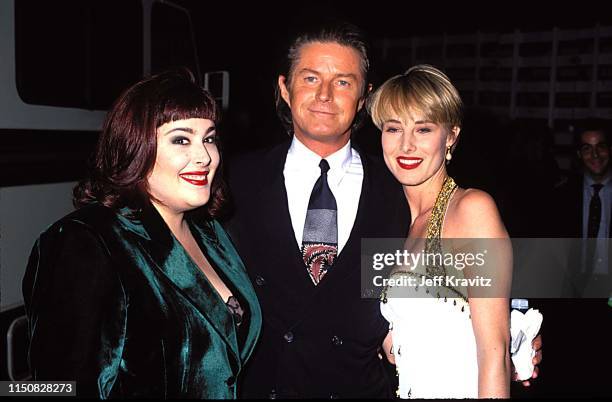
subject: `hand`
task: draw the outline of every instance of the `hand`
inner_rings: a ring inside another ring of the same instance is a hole
[[[542,362],[542,337],[540,333],[534,339],[532,343],[532,347],[536,352],[533,358],[532,362],[534,365],[534,370],[532,374],[531,379],[537,378],[539,373],[539,369],[538,365]],[[526,380],[521,382],[524,387],[529,387],[531,384],[529,380]],[[513,369],[512,381],[518,381],[517,377],[517,373]]]

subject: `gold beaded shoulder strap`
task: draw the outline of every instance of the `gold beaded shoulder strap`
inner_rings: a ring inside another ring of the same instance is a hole
[[[441,239],[441,233],[448,204],[458,186],[451,177],[447,177],[437,197],[430,217],[427,226],[424,252],[427,254],[442,254]],[[434,264],[426,265],[424,272],[420,270],[397,270],[391,273],[391,277],[395,275],[405,275],[419,277],[424,276],[428,278],[443,277],[447,277],[446,269],[442,260],[440,265]],[[458,297],[467,302],[467,293],[451,286],[439,286],[435,289],[431,289],[438,298],[444,298],[445,302],[447,297]],[[387,301],[388,288],[386,285],[381,294],[381,299],[385,304]],[[430,293],[429,289],[426,286],[426,293]],[[433,261],[440,260],[434,257]]]
[[[445,180],[433,206],[426,230],[425,249],[425,253],[433,253],[437,254],[442,253],[441,242],[441,233],[448,204],[457,186],[452,178],[449,175]],[[426,272],[428,276],[433,276],[446,275],[446,270],[443,263],[441,266],[428,266]]]
[[[432,211],[426,230],[426,236],[428,239],[433,238],[441,238],[442,227],[448,204],[454,192],[458,187],[454,180],[449,176],[445,180],[433,206]]]
[[[449,202],[458,186],[451,177],[447,177],[444,182],[433,207],[426,230],[425,249],[425,253],[432,253],[442,255],[442,251],[441,236],[445,217]],[[439,265],[434,264],[426,266],[426,272],[429,277],[447,276],[447,270],[443,262]],[[446,286],[442,296],[455,297],[459,296],[467,301],[467,297],[466,290],[458,289],[451,286]],[[454,272],[453,275],[458,274],[458,272]],[[434,258],[434,261],[438,260]]]

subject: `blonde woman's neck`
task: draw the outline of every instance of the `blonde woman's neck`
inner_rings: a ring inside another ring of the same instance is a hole
[[[413,223],[418,217],[430,212],[434,205],[437,197],[443,185],[444,181],[448,176],[445,168],[443,165],[436,173],[422,183],[412,186],[404,185],[404,193],[408,201]]]

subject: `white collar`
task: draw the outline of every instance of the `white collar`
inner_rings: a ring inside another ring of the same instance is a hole
[[[585,173],[584,176],[584,186],[590,189],[593,184],[596,184],[592,177],[589,174]],[[602,184],[604,188],[605,187],[609,186],[612,182],[612,180],[611,182],[612,176],[609,172],[604,179],[599,183]]]
[[[322,158],[306,146],[294,136],[288,151],[285,168],[294,171],[302,171],[307,170],[320,175],[320,169],[319,164]],[[350,139],[343,147],[325,158],[330,165],[330,169],[328,175],[329,181],[337,185],[343,178],[351,163],[353,156]]]

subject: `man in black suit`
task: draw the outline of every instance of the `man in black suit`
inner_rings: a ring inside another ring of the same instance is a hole
[[[274,147],[241,156],[229,162],[229,182],[236,210],[227,227],[253,281],[262,308],[264,321],[259,344],[243,376],[241,396],[255,398],[319,398],[358,397],[389,398],[394,396],[393,383],[378,352],[390,326],[380,313],[379,300],[362,298],[360,264],[361,238],[405,238],[412,219],[400,186],[389,172],[381,158],[369,155],[354,146],[350,138],[366,116],[364,104],[371,87],[367,78],[369,63],[366,44],[358,30],[350,25],[338,25],[299,36],[288,51],[287,73],[279,76],[276,103],[278,115],[292,138]]]
[[[388,171],[383,161],[356,149],[351,141],[351,135],[365,117],[364,103],[369,89],[367,77],[369,62],[365,43],[357,29],[347,25],[342,25],[313,34],[300,36],[289,51],[289,73],[278,78],[277,109],[280,117],[292,137],[274,148],[243,156],[230,162],[229,181],[236,209],[228,228],[253,281],[262,307],[265,323],[257,349],[245,374],[242,389],[243,397],[268,398],[393,397],[393,390],[378,351],[388,331],[388,324],[381,315],[378,300],[361,298],[360,251],[362,238],[406,237],[410,221],[409,209],[402,196],[401,188]],[[328,162],[327,182],[336,204],[337,226],[335,261],[327,266],[307,268],[304,258],[306,237],[309,229],[305,226],[313,187],[324,174],[319,165],[322,159]]]

